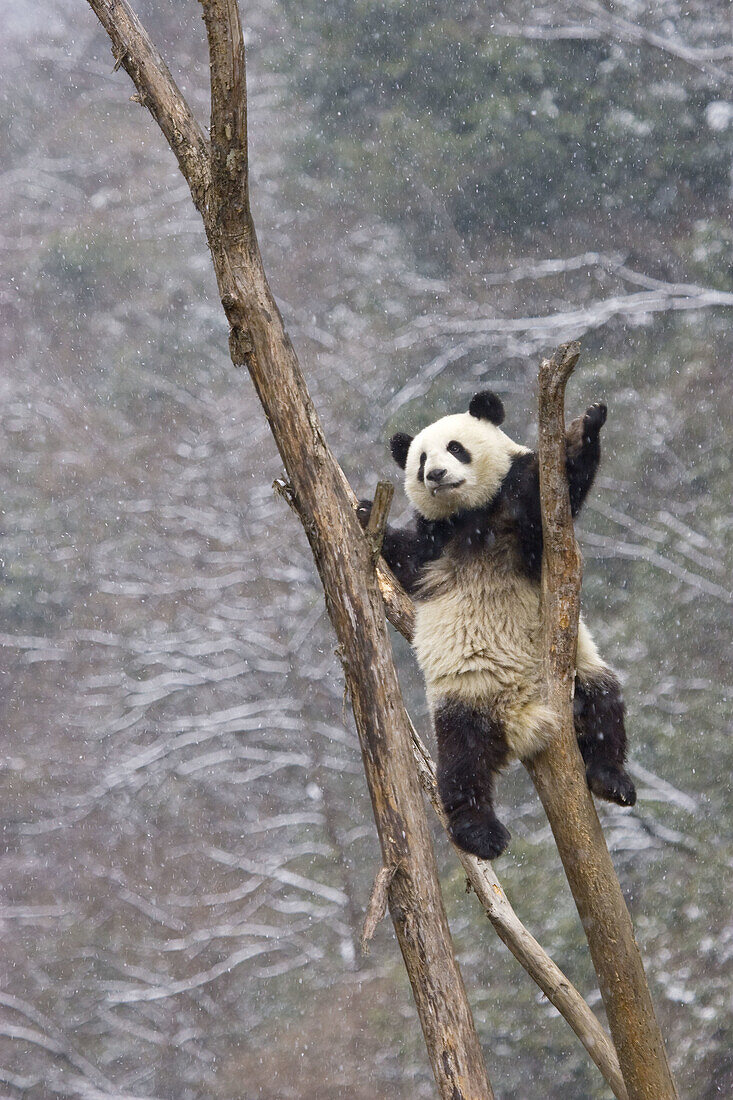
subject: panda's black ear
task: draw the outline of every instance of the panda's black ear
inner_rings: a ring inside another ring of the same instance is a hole
[[[469,414],[479,419],[486,419],[498,426],[503,422],[505,414],[503,404],[500,398],[493,391],[481,391],[473,396],[469,405]]]
[[[397,433],[390,439],[390,448],[392,456],[399,467],[404,470],[405,469],[409,448],[414,438],[406,433]]]

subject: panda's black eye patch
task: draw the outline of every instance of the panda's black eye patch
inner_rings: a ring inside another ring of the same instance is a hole
[[[471,463],[471,454],[460,442],[453,440],[448,443],[447,450],[462,463],[467,464]]]
[[[417,480],[422,483],[424,483],[424,475],[426,459],[427,457],[426,452],[422,452],[420,457],[420,461],[418,470],[417,475]]]

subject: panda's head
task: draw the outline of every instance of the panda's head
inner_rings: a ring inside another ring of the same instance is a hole
[[[504,410],[500,398],[489,390],[473,395],[468,412],[445,416],[425,428],[414,437],[401,433],[394,435],[389,444],[396,463],[405,471],[405,489],[409,499],[420,514],[430,520],[445,519],[460,511],[480,507],[490,502],[497,493],[515,457],[528,451],[514,442],[498,427],[504,420]]]

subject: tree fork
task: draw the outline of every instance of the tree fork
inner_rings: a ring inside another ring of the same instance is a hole
[[[403,847],[414,854],[390,886],[391,908],[441,1095],[451,1099],[492,1096],[446,924],[429,836],[411,764],[405,755],[405,730],[411,730],[398,690],[382,614],[384,601],[390,622],[409,639],[412,634],[415,613],[409,598],[381,559],[376,570],[381,599],[374,584],[373,551],[353,516],[355,497],[326,443],[291,344],[266,281],[249,208],[246,137],[246,98],[243,42],[236,0],[203,0],[212,72],[211,145],[206,139],[155,47],[125,0],[87,0],[111,39],[116,68],[123,66],[135,84],[139,101],[153,114],[175,154],[206,228],[222,301],[230,326],[230,348],[234,364],[248,366],[290,477],[287,499],[302,519],[324,584],[327,606],[338,635],[352,635],[357,622],[366,645],[341,646],[386,867],[393,867]],[[468,867],[498,933],[583,1039],[617,1096],[624,1095],[613,1051],[587,1005],[516,919],[488,865],[473,867]],[[379,682],[382,660],[389,679]],[[418,810],[403,817],[401,806]]]

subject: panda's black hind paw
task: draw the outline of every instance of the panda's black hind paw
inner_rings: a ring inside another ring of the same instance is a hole
[[[604,765],[599,765],[594,768],[589,767],[586,772],[588,785],[593,794],[602,799],[624,806],[633,806],[636,802],[637,795],[634,783],[623,767]]]
[[[465,809],[450,815],[450,835],[459,848],[484,860],[494,860],[504,852],[511,838],[509,830],[491,813],[477,809]]]

